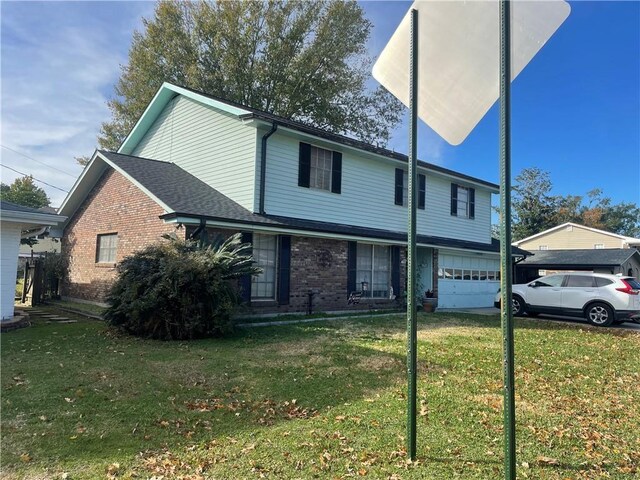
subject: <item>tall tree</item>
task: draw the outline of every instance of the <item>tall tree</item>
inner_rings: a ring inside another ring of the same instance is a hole
[[[515,179],[516,183],[513,187],[512,212],[513,217],[512,234],[514,240],[518,240],[538,233],[554,226],[556,221],[555,215],[558,205],[557,198],[551,195],[552,184],[549,173],[535,167],[523,169]]]
[[[552,184],[549,173],[536,168],[525,168],[516,178],[516,183],[513,189],[513,199],[512,204],[513,218],[512,231],[514,240],[519,240],[566,222],[572,222],[618,234],[633,237],[640,237],[640,207],[634,203],[628,202],[613,204],[611,198],[604,196],[601,189],[593,189],[585,196],[565,195],[551,196]]]
[[[143,31],[134,33],[128,64],[122,67],[122,74],[115,88],[117,96],[108,103],[113,119],[103,124],[99,142],[101,147],[113,150],[118,147],[142,113],[163,81],[169,81],[288,118],[380,145],[386,144],[393,129],[399,123],[403,110],[402,105],[382,87],[370,89],[368,85],[372,60],[365,50],[371,26],[357,2],[340,0],[292,1],[277,0],[233,2],[176,2],[162,0],[157,4],[153,19],[143,19]]]
[[[50,200],[45,191],[41,188],[36,186],[32,176],[25,176],[20,178],[16,178],[13,183],[9,185],[2,183],[0,186],[0,199],[8,201],[20,205],[35,208],[41,208],[50,205]]]

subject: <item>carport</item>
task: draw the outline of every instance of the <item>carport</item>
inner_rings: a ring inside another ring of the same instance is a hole
[[[588,271],[597,273],[620,274],[640,278],[640,252],[634,248],[627,249],[587,249],[565,250],[549,250],[537,251],[515,266],[515,278],[514,283],[526,283],[543,275],[560,271]]]

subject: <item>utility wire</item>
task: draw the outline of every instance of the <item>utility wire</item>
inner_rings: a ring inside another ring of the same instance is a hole
[[[48,186],[64,192],[69,194],[68,190],[65,190],[59,187],[55,186],[43,181],[36,178],[31,175],[26,174],[6,165],[2,164],[1,165],[1,166],[9,169],[15,172],[24,176],[29,176],[34,180]]]
[[[58,171],[74,178],[76,178],[76,175],[71,174],[63,170],[43,162],[36,159],[18,151],[4,145],[0,144],[1,147],[13,152],[26,158],[43,165],[47,167]]]

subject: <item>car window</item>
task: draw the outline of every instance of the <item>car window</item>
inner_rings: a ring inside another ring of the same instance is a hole
[[[589,288],[595,286],[594,277],[583,275],[569,275],[566,287],[576,287]]]
[[[623,280],[624,280],[630,285],[632,289],[636,290],[640,290],[640,282],[634,278],[632,277],[624,277]]]
[[[599,287],[603,287],[609,285],[613,283],[613,281],[609,279],[601,277],[595,277],[596,285]]]
[[[560,287],[562,284],[564,279],[564,275],[552,275],[554,276],[542,277],[534,282],[539,287]]]

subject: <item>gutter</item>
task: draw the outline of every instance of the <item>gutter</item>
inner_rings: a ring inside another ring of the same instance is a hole
[[[260,182],[259,205],[259,214],[265,214],[265,207],[266,167],[267,141],[270,136],[275,133],[278,128],[278,126],[274,121],[270,129],[266,134],[262,136],[261,143],[261,151]]]

